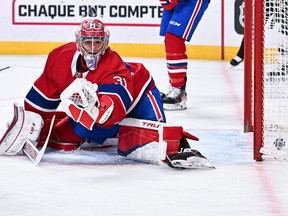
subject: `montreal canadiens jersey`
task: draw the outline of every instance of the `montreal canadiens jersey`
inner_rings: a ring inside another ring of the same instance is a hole
[[[117,53],[110,48],[107,49],[105,53],[101,58],[96,70],[90,70],[83,65],[84,60],[82,56],[77,50],[75,42],[70,42],[53,50],[48,56],[43,73],[38,78],[26,96],[24,103],[26,110],[38,113],[42,116],[44,120],[52,117],[54,113],[57,109],[60,103],[60,94],[78,77],[84,77],[89,81],[98,85],[97,93],[99,98],[103,95],[107,95],[114,101],[114,110],[112,116],[101,126],[109,127],[123,119],[137,104],[145,95],[147,91],[155,87],[154,81],[146,68],[140,63],[125,63]]]

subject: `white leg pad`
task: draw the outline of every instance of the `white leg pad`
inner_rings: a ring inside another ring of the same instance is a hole
[[[158,151],[159,153],[159,143],[154,141],[147,144],[140,148],[138,148],[126,156],[128,158],[139,161],[154,164],[158,164],[159,160]]]
[[[18,105],[19,104],[14,103],[14,117],[7,130],[3,136],[0,141],[0,154],[13,155],[20,153],[22,153],[22,149],[25,142],[28,139],[36,145],[36,141],[37,141],[43,125],[43,119],[39,114],[23,110],[23,107]]]
[[[140,119],[125,118],[120,124],[119,136],[118,149],[119,154],[128,158],[136,160],[150,163],[154,164],[158,164],[162,161],[166,160],[167,155],[167,151],[173,151],[178,152],[180,139],[181,139],[183,130],[182,127],[176,126],[170,124],[159,122]]]

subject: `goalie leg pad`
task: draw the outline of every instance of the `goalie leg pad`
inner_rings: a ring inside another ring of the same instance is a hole
[[[118,153],[121,155],[134,160],[167,166],[178,169],[186,169],[215,168],[199,151],[191,149],[187,139],[198,141],[199,139],[193,135],[183,130],[182,126],[175,126],[164,123],[153,121],[128,118],[120,122],[118,149]]]
[[[137,119],[128,119],[124,124],[120,124],[119,133],[118,150],[118,154],[133,159],[140,161],[152,163],[159,163],[159,160],[168,161],[166,157],[178,153],[180,148],[180,141],[183,135],[183,128],[180,126],[174,126],[164,123],[150,121]]]
[[[158,131],[130,126],[120,126],[119,130],[118,149],[118,154],[135,160],[151,163],[158,163],[159,145],[159,138]]]
[[[14,116],[12,121],[10,125],[0,141],[0,154],[13,155],[20,153],[22,153],[22,149],[25,141],[28,139],[36,145],[41,129],[43,125],[43,121],[42,117],[38,114],[30,111],[25,111],[23,107],[15,103],[14,104]]]

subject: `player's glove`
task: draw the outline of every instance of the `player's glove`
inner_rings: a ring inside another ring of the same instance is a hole
[[[165,10],[171,10],[177,5],[180,0],[159,0],[162,6]]]
[[[109,96],[103,95],[99,99],[96,92],[98,87],[97,84],[93,84],[85,79],[83,78],[77,78],[64,90],[60,96],[63,106],[64,110],[68,116],[72,118],[76,122],[78,122],[91,131],[95,123],[104,124],[111,115],[114,108],[114,104],[112,100]]]

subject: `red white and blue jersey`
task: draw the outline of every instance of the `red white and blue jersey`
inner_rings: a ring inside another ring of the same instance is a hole
[[[186,41],[190,41],[203,15],[209,4],[210,0],[180,0],[174,8],[170,10],[164,10],[162,16],[160,28],[160,35],[165,37],[166,32],[168,32],[178,36],[186,40]]]
[[[89,81],[98,85],[97,93],[100,98],[103,95],[107,95],[114,101],[114,110],[111,116],[100,128],[110,128],[116,124],[129,114],[131,117],[162,121],[166,121],[163,109],[160,95],[148,70],[140,63],[125,63],[116,52],[109,48],[101,58],[96,70],[90,70],[86,67],[85,62],[82,56],[77,50],[76,43],[71,42],[57,48],[52,51],[48,56],[44,70],[38,79],[34,83],[27,95],[24,102],[25,110],[32,111],[40,114],[45,119],[51,118],[58,107],[60,103],[60,94],[78,77],[84,77]],[[85,135],[88,133],[93,137],[93,131],[88,131],[80,126],[80,124],[73,122],[73,127],[81,131],[77,134],[88,140],[90,138]],[[146,109],[146,114],[141,116],[137,116],[137,109]],[[138,106],[145,101],[150,101],[150,104],[143,104]],[[100,126],[95,125],[95,129]]]

